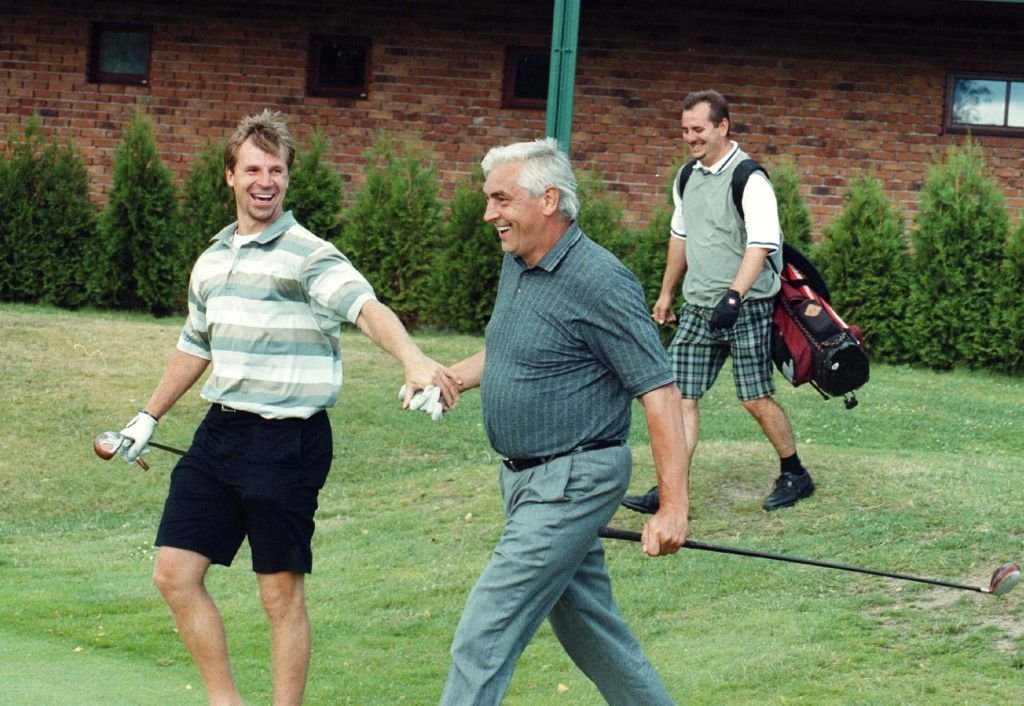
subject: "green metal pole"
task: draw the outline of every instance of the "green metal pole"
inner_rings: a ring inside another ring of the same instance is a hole
[[[551,52],[546,121],[546,135],[556,137],[562,148],[568,152],[570,146],[572,127],[573,101],[578,34],[581,0],[555,0],[551,47]]]

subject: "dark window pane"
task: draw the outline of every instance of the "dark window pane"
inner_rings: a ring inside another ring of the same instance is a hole
[[[319,85],[326,88],[361,88],[364,82],[366,61],[366,48],[361,46],[354,46],[333,42],[324,42],[321,46],[318,65]]]
[[[550,66],[550,57],[546,54],[524,54],[516,57],[515,66],[514,97],[519,98],[546,100],[548,92],[548,85]]]
[[[369,39],[335,36],[312,35],[310,39],[310,49],[307,82],[307,93],[312,96],[326,96],[367,98],[368,87],[369,65],[372,44]]]
[[[149,47],[150,38],[147,32],[135,32],[103,31],[100,37],[99,58],[98,70],[104,73],[128,74],[145,76],[148,71]]]

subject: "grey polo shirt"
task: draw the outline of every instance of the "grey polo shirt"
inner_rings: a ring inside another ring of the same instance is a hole
[[[493,313],[485,333],[486,355],[481,390],[485,428],[492,446],[502,456],[519,458],[544,456],[567,451],[585,442],[626,439],[629,432],[632,399],[674,381],[671,369],[647,309],[639,281],[613,255],[584,235],[574,223],[535,267],[527,267],[520,258],[505,254]]]

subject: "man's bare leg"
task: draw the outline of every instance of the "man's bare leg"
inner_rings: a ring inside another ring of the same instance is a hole
[[[219,612],[204,583],[205,575],[211,563],[209,559],[195,552],[171,547],[161,547],[158,551],[153,577],[154,582],[170,609],[179,634],[197,666],[206,686],[209,704],[213,706],[241,706],[243,702],[232,676],[225,629]]]
[[[304,592],[304,575],[300,573],[281,572],[270,574],[257,574],[261,599],[270,624],[272,652],[274,706],[298,706],[302,702],[306,683],[311,651],[311,632]]]
[[[743,402],[743,406],[756,420],[775,449],[780,459],[792,456],[796,451],[795,443],[790,423],[787,416],[781,406],[771,397],[767,396],[757,399]]]
[[[803,466],[797,454],[791,426],[785,412],[771,396],[743,402],[744,406],[758,422],[779,456],[780,462],[780,474],[774,484],[772,491],[764,501],[763,507],[767,512],[790,506],[814,493],[815,487],[810,475]]]

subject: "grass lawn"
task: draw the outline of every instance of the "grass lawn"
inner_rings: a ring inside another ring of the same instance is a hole
[[[94,457],[90,442],[99,431],[119,429],[153,390],[178,334],[178,320],[1,305],[0,357],[5,375],[0,401],[0,586],[0,702],[6,706],[204,704],[205,690],[150,579],[154,554],[152,541],[175,456],[155,449],[148,457],[151,471]],[[788,510],[766,515],[759,507],[778,471],[770,446],[736,402],[727,377],[702,405],[702,438],[692,475],[691,538],[982,586],[1000,563],[1024,559],[1024,496],[1021,484],[1024,381],[985,373],[944,373],[876,366],[855,410],[779,381],[779,399],[793,419],[801,455],[819,487],[814,497]],[[621,608],[679,704],[1000,704],[1020,702],[1024,692],[1024,588],[1000,598],[794,564],[692,551],[661,559],[646,559],[634,543],[607,541],[608,562]],[[436,704],[447,670],[449,645],[465,598],[501,530],[501,506],[495,481],[497,461],[483,433],[476,391],[440,423],[400,410],[394,398],[402,377],[396,363],[351,329],[344,334],[346,382],[341,401],[332,411],[336,460],[318,511],[314,573],[307,582],[315,644],[307,704]],[[268,637],[245,547],[232,568],[212,568],[208,582],[227,624],[236,675],[249,704],[270,704]],[[519,662],[506,705],[536,706],[604,703],[544,626]],[[196,387],[160,424],[155,440],[185,448],[205,408]],[[422,333],[416,338],[427,353],[447,363],[479,349],[480,338]],[[641,414],[634,413],[632,492],[644,492],[654,480]],[[644,518],[623,509],[614,524],[638,530]]]

